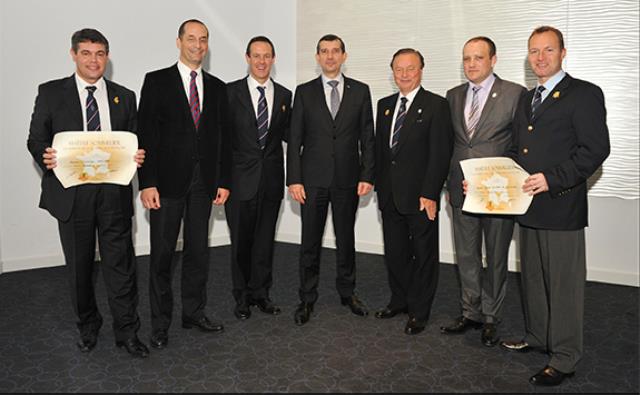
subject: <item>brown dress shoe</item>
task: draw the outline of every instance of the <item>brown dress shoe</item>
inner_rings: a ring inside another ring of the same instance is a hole
[[[561,372],[550,366],[547,366],[544,368],[529,379],[529,382],[534,385],[543,386],[556,386],[562,383],[565,378],[574,376],[574,372],[569,373],[565,373]]]

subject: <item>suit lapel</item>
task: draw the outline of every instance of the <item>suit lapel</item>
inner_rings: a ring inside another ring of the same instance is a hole
[[[475,131],[471,139],[472,141],[477,135],[481,134],[482,129],[481,127],[493,110],[495,103],[499,98],[501,94],[502,81],[497,75],[493,84],[482,109],[481,112],[480,118],[476,126]]]
[[[397,101],[399,94],[395,94],[388,99],[383,104],[383,108],[377,111],[383,111],[384,116],[382,119],[381,125],[377,125],[377,129],[382,133],[381,138],[381,143],[385,150],[390,150],[390,139],[392,120],[395,115],[394,113],[395,105]]]
[[[120,100],[119,96],[115,93],[115,88],[111,82],[105,79],[107,91],[109,110],[110,121],[112,130],[116,130],[125,129],[119,126],[122,125],[124,118],[122,115],[122,105],[120,105]]]
[[[252,99],[249,89],[248,76],[241,85],[241,86],[237,93],[239,97],[239,101],[241,105],[245,108],[245,110],[252,114],[254,121],[258,122],[257,121],[255,111],[253,106]]]
[[[314,95],[319,104],[320,110],[328,120],[332,124],[334,121],[331,115],[330,109],[328,108],[325,96],[323,83],[322,82],[322,76],[319,76],[316,81],[314,90],[313,88]]]
[[[192,119],[189,103],[181,77],[176,63],[173,67],[173,72],[172,70],[170,81],[168,81],[170,91],[181,92],[177,95],[180,97],[179,102],[183,109],[184,116]],[[204,94],[207,95],[207,78],[207,74],[203,72],[203,84]],[[204,115],[204,105],[206,105],[208,100],[204,100],[200,123],[202,123],[202,115]],[[202,92],[199,92],[199,96],[202,97]]]
[[[414,98],[413,102],[410,105],[409,109],[405,118],[403,122],[402,128],[400,130],[400,137],[398,143],[398,148],[395,153],[401,152],[400,151],[407,140],[409,135],[413,131],[412,125],[419,119],[421,119],[424,111],[422,98],[424,91],[422,87],[420,87]]]
[[[344,116],[343,114],[347,111],[346,108],[349,108],[353,100],[353,93],[351,92],[351,88],[350,79],[343,76],[344,85],[343,90],[342,98],[341,99],[339,108],[335,118],[336,125]]]
[[[82,110],[84,106],[80,101],[78,90],[75,80],[75,75],[70,76],[64,84],[64,92],[63,99],[72,121],[73,127],[71,130],[84,131],[83,122],[84,122],[83,117]]]
[[[469,85],[469,83],[466,83],[459,93],[458,97],[458,101],[456,104],[456,114],[458,114],[456,118],[459,123],[460,129],[462,133],[465,140],[468,140],[469,138],[467,131],[466,119],[465,114],[466,99]]]
[[[546,110],[564,97],[564,94],[570,85],[571,77],[567,74],[554,88],[547,96],[545,99],[536,110],[536,113],[533,120],[540,118]],[[529,114],[531,111],[531,107],[529,104]]]

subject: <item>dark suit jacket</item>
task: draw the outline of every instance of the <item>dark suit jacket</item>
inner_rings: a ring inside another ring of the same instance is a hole
[[[231,127],[233,159],[231,187],[233,191],[232,199],[243,200],[250,200],[255,196],[263,179],[265,196],[273,200],[279,200],[283,198],[284,192],[284,164],[282,142],[287,136],[291,109],[291,91],[274,82],[274,95],[272,108],[267,109],[272,113],[265,148],[261,149],[258,140],[257,121],[246,77],[230,83],[227,86]]]
[[[292,112],[290,134],[287,146],[287,185],[302,184],[306,186],[347,188],[356,186],[360,181],[373,184],[375,157],[372,106],[369,86],[344,76],[344,90],[339,110],[334,121],[327,106],[321,76],[297,87]]]
[[[381,210],[392,200],[400,213],[406,215],[419,213],[419,198],[424,197],[439,202],[441,189],[447,176],[451,155],[453,136],[449,106],[445,98],[425,90],[421,87],[415,97],[404,120],[396,153],[394,155],[389,146],[391,129],[398,93],[379,100],[377,109],[376,134],[376,188],[378,195],[378,203]]]
[[[56,177],[52,170],[47,170],[42,161],[45,148],[50,147],[55,134],[64,131],[83,131],[83,119],[82,110],[84,106],[80,103],[74,74],[71,77],[50,81],[39,86],[31,121],[27,146],[32,156],[43,172],[41,185],[42,189],[39,206],[47,211],[57,219],[64,222],[68,220],[73,210],[76,189],[84,186],[72,187],[65,189]],[[134,92],[105,79],[109,105],[109,111],[112,130],[136,131],[136,100]],[[120,187],[122,209],[125,215],[133,216],[132,189],[130,185]],[[104,108],[99,111],[104,112]]]
[[[535,196],[527,212],[516,218],[520,224],[531,228],[557,230],[575,230],[583,228],[588,225],[587,194],[587,179],[599,168],[610,152],[609,138],[603,94],[599,87],[588,82],[573,78],[567,74],[549,94],[536,111],[535,119],[531,115],[531,106],[534,90],[527,92],[520,101],[514,122],[514,139],[509,155],[527,171],[531,174],[543,172],[550,190]]]
[[[462,84],[448,91],[446,95],[451,110],[454,135],[454,144],[447,186],[449,192],[450,202],[454,207],[462,207],[464,200],[462,188],[463,175],[459,162],[463,159],[503,156],[510,148],[512,140],[513,126],[513,120],[519,99],[526,91],[523,86],[501,79],[496,75],[495,80],[487,99],[474,133],[470,140],[467,131],[466,122],[464,112],[469,82]]]
[[[140,189],[151,187],[157,187],[161,198],[178,198],[184,196],[188,190],[195,166],[200,164],[200,173],[210,196],[215,197],[218,187],[230,189],[231,150],[230,129],[228,119],[228,102],[225,84],[217,78],[203,71],[203,93],[199,92],[202,105],[199,128],[197,132],[193,122],[188,101],[176,63],[171,67],[151,72],[146,74],[141,93],[138,117],[140,147],[146,150],[145,164],[138,171]]]

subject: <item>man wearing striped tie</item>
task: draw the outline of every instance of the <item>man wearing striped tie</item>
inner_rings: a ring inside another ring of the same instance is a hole
[[[284,193],[284,163],[282,143],[286,137],[291,109],[291,92],[270,78],[271,69],[275,61],[275,49],[268,37],[256,36],[249,41],[245,55],[249,68],[249,75],[227,85],[231,126],[233,161],[231,185],[233,192],[225,205],[227,222],[229,226],[232,246],[231,257],[232,291],[236,304],[234,315],[242,321],[251,317],[250,305],[256,305],[263,313],[277,315],[281,310],[270,300],[269,293],[272,283],[273,249],[276,224],[281,203]]]
[[[463,47],[462,60],[464,72],[468,81],[449,90],[447,96],[451,111],[455,139],[447,187],[452,208],[455,251],[461,287],[460,301],[462,313],[451,325],[441,327],[442,334],[461,334],[471,328],[483,328],[480,341],[487,346],[494,346],[498,341],[497,326],[500,321],[502,305],[506,292],[506,283],[508,268],[508,252],[515,223],[511,216],[497,215],[479,215],[462,212],[464,198],[462,184],[463,176],[459,161],[472,158],[503,156],[511,143],[513,128],[513,120],[519,98],[526,91],[523,86],[502,79],[492,72],[497,60],[495,43],[488,37],[480,36],[469,39]],[[482,248],[483,236],[486,254],[487,268],[483,270]]]
[[[183,328],[196,328],[205,332],[222,332],[223,325],[209,320],[205,313],[207,298],[206,286],[209,272],[209,221],[212,205],[223,205],[229,196],[231,158],[226,87],[221,80],[204,71],[202,64],[208,50],[209,31],[199,20],[187,20],[180,25],[176,42],[180,53],[178,62],[170,67],[147,73],[142,88],[138,118],[140,144],[147,150],[147,162],[138,174],[141,200],[145,208],[150,210],[150,295],[152,330],[151,345],[159,349],[166,347],[173,309],[173,295],[171,287],[172,262],[181,222],[184,222],[181,290],[182,304],[181,319]]]
[[[379,100],[377,109],[376,138],[376,188],[379,208],[382,214],[385,257],[391,294],[390,300],[386,307],[376,312],[376,318],[387,319],[401,313],[409,313],[404,332],[409,335],[418,334],[424,330],[428,320],[437,285],[439,260],[438,213],[441,190],[447,175],[452,147],[452,131],[449,107],[445,99],[420,87],[425,60],[419,51],[408,47],[397,51],[392,57],[391,68],[399,92]]]
[[[88,132],[118,130],[123,131],[136,131],[136,100],[133,92],[102,77],[109,58],[109,43],[101,33],[94,29],[82,29],[72,35],[71,56],[76,65],[76,73],[69,77],[48,82],[40,86],[31,121],[28,142],[29,151],[43,172],[40,206],[58,220],[58,226],[70,283],[71,299],[78,320],[77,324],[81,337],[77,345],[81,352],[90,352],[96,345],[103,320],[96,303],[94,285],[96,238],[97,234],[102,270],[113,320],[113,329],[118,347],[123,347],[134,357],[146,357],[149,351],[136,335],[140,325],[137,309],[138,296],[136,276],[135,257],[132,240],[133,196],[131,185],[99,184],[88,184],[64,188],[52,171],[57,166],[56,153],[51,144],[55,134],[64,131],[83,130]],[[135,160],[140,167],[144,160],[144,150],[138,150]]]

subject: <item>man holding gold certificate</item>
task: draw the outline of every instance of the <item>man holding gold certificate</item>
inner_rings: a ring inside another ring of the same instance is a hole
[[[136,127],[136,101],[134,92],[103,78],[109,54],[108,40],[95,29],[83,29],[73,34],[70,54],[76,65],[76,72],[72,76],[42,84],[39,88],[31,121],[27,145],[31,154],[43,172],[40,206],[58,220],[59,231],[69,277],[72,303],[78,318],[77,324],[81,337],[77,345],[81,352],[89,352],[95,347],[103,319],[96,305],[93,278],[97,231],[100,251],[101,267],[106,287],[117,346],[125,348],[132,356],[145,358],[149,351],[136,335],[140,325],[137,309],[138,298],[132,232],[133,198],[131,185],[117,185],[109,183],[86,183],[65,188],[52,170],[58,166],[56,150],[51,147],[56,133],[67,131],[105,131],[116,130],[133,131]],[[134,159],[140,166],[144,160],[144,151],[138,150]],[[102,169],[91,167],[91,171],[102,173]]]

